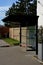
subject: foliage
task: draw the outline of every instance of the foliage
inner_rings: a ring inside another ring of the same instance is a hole
[[[33,4],[32,2],[31,4],[32,1],[30,0],[20,0],[16,1],[16,5],[14,2],[12,5],[9,9],[10,10],[6,11],[6,16],[9,15],[13,15],[17,13],[22,14],[27,14],[32,15],[36,15],[36,9],[37,3],[36,5],[36,0],[33,0]]]
[[[14,2],[11,7],[10,7],[8,11],[7,10],[5,16],[6,14],[6,16],[15,14],[16,13],[16,9],[15,6],[16,6]]]
[[[37,10],[36,12],[37,7],[37,3],[36,0],[35,0],[33,4],[30,4],[30,8],[28,9],[30,14],[33,15],[37,15]]]
[[[10,10],[6,11],[5,15],[7,16],[11,15],[20,14],[24,15],[22,14],[33,15],[38,15],[36,14],[37,4],[37,0],[19,0],[15,2],[17,3],[15,4],[14,2],[12,5],[9,9]],[[13,23],[9,22],[5,22],[5,25],[8,26],[13,26]]]

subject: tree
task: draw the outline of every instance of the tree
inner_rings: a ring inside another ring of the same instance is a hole
[[[17,0],[19,1],[15,3],[18,5],[15,6],[19,7],[17,9],[17,13],[22,14],[26,13],[25,12],[25,9],[23,0]]]
[[[16,13],[16,6],[14,2],[11,7],[10,7],[8,11],[6,11],[5,15],[8,16],[8,15],[12,15]]]
[[[12,5],[9,9],[10,10],[6,11],[6,15],[5,13],[6,16],[18,14],[23,14],[32,15],[36,15],[37,4],[37,0],[18,0],[17,2],[16,0],[16,5],[14,2]],[[8,24],[12,26],[13,25],[9,22],[7,22]],[[5,22],[5,24],[6,24],[6,23]]]
[[[9,15],[13,15],[17,13],[22,14],[27,14],[32,15],[36,15],[36,11],[37,5],[36,4],[36,0],[35,0],[20,0],[16,1],[16,5],[14,2],[13,5],[8,9],[10,10],[6,11],[6,16]],[[31,2],[33,1],[33,3]]]
[[[20,11],[23,15],[24,12],[24,14],[35,15],[38,13],[36,12],[37,6],[37,0],[18,0],[17,4],[19,5],[19,13]]]

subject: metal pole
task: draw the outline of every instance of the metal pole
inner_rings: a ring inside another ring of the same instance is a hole
[[[38,21],[36,24],[36,55],[38,55]]]
[[[20,25],[20,45],[21,43],[21,23]]]

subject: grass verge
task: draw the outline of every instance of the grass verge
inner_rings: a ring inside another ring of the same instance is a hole
[[[14,39],[8,38],[4,38],[3,40],[9,44],[12,45],[19,45],[21,43],[19,41]]]

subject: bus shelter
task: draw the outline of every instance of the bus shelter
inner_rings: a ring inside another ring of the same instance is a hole
[[[20,44],[24,41],[26,41],[26,45],[28,45],[28,43],[32,45],[34,48],[35,46],[36,52],[37,55],[38,53],[38,16],[25,15],[21,15],[17,14],[15,15],[11,15],[6,17],[1,21],[9,23],[10,21],[10,23],[13,22],[14,23],[14,27],[20,27],[20,34],[19,32],[20,36]],[[25,31],[24,30],[26,30],[26,34]],[[9,25],[9,27],[10,27],[10,26]],[[23,33],[23,31],[24,31],[24,32]],[[25,35],[24,36],[24,34],[25,34]],[[24,40],[23,41],[23,39],[24,39]]]

